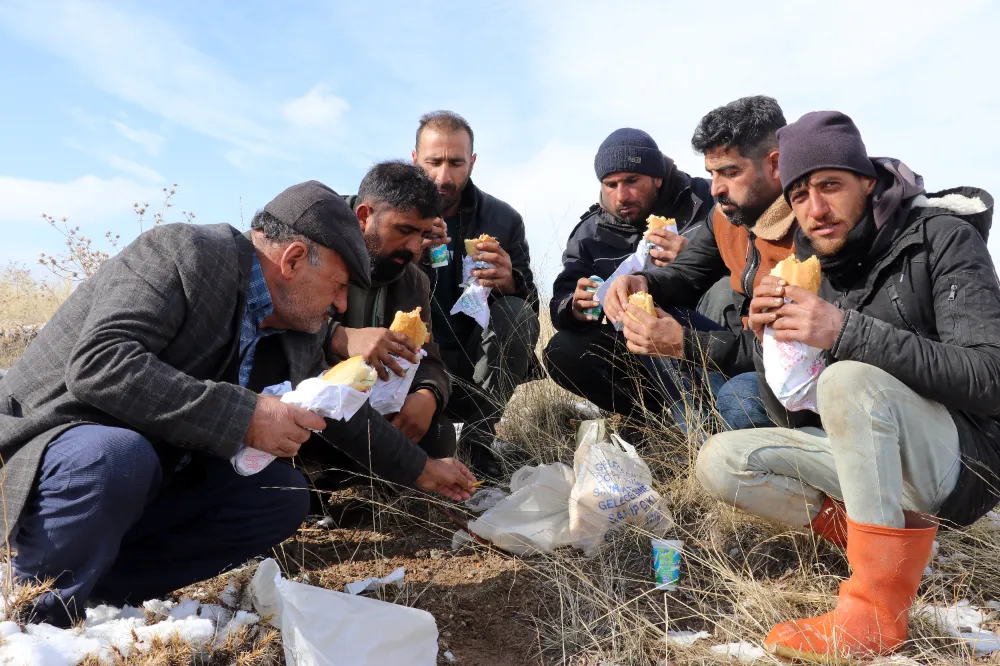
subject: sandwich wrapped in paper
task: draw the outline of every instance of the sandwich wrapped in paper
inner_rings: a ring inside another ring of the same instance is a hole
[[[411,363],[404,358],[395,357],[397,362],[404,371],[403,377],[390,372],[387,380],[377,379],[371,392],[370,405],[381,414],[392,414],[400,411],[412,385],[419,363]],[[422,307],[418,307],[410,312],[397,311],[389,330],[406,335],[418,348],[418,359],[425,357],[427,352],[421,348],[430,338],[427,327],[421,316]]]
[[[318,377],[304,380],[293,390],[289,381],[263,389],[262,395],[278,395],[283,402],[312,411],[325,418],[346,421],[352,418],[367,400],[377,377],[375,370],[365,362],[361,356],[355,356],[339,363]],[[230,461],[239,474],[246,476],[259,472],[274,459],[273,455],[245,445]]]
[[[763,361],[767,384],[784,407],[790,411],[807,410],[817,412],[816,394],[819,376],[827,364],[824,350],[814,348],[798,342],[780,342],[774,339],[772,326],[766,326],[762,343]],[[818,259],[814,256],[802,263],[792,256],[778,263],[770,274],[784,279],[788,284],[819,293],[821,271]],[[791,300],[786,296],[784,301],[788,304]]]
[[[483,242],[498,241],[493,237],[484,233],[479,238],[464,240],[466,255],[463,259],[463,279],[460,285],[465,288],[453,307],[449,314],[465,314],[473,318],[484,330],[488,325],[490,316],[488,302],[490,289],[481,285],[477,279],[472,275],[472,271],[478,269],[482,270],[495,268],[494,264],[474,259],[480,254],[476,244]]]
[[[612,282],[621,275],[629,275],[641,272],[654,266],[649,253],[653,247],[659,247],[647,238],[649,231],[655,229],[662,229],[676,234],[678,230],[674,219],[651,215],[647,219],[647,229],[639,243],[636,251],[625,259],[608,279],[598,288],[596,299],[603,305],[605,296]]]

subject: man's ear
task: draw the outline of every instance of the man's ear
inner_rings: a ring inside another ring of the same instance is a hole
[[[293,241],[284,250],[281,255],[279,262],[279,266],[282,276],[286,279],[291,279],[297,274],[306,268],[309,264],[308,258],[309,250],[308,246],[302,241]]]
[[[411,155],[413,164],[417,166],[418,160],[417,150],[411,150]]]
[[[366,232],[368,222],[373,211],[372,207],[365,203],[358,205],[355,212],[359,222],[362,233]]]
[[[877,182],[876,179],[867,176],[863,176],[865,183],[865,188],[866,196],[870,196],[872,193]]]
[[[475,163],[476,163],[477,155],[476,153],[473,153],[470,160],[470,176]]]
[[[776,182],[780,182],[780,177],[778,165],[779,155],[778,150],[772,150],[765,158],[764,163],[765,173],[767,177]]]
[[[653,178],[652,181],[654,185],[654,189],[658,192],[662,186],[663,180],[662,178]]]

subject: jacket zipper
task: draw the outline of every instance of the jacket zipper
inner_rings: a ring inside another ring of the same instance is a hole
[[[917,329],[912,324],[908,318],[902,305],[900,297],[896,288],[892,281],[890,281],[887,288],[890,299],[898,315],[906,327],[912,332],[917,333]]]
[[[753,296],[753,287],[754,277],[760,261],[760,254],[754,243],[755,237],[753,233],[748,231],[748,242],[745,266],[741,278],[741,283],[744,290],[745,299],[743,305],[741,315],[747,315],[749,308],[749,303]]]

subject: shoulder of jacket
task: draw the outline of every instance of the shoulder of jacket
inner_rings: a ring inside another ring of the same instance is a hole
[[[477,188],[477,193],[479,198],[478,206],[481,214],[488,215],[502,221],[512,224],[523,223],[522,216],[508,203],[497,198],[481,189]]]
[[[407,267],[404,277],[409,284],[414,284],[424,292],[429,294],[430,282],[429,277],[421,267],[411,262]]]

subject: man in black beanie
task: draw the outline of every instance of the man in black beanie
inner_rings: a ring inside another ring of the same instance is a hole
[[[756,358],[763,398],[773,419],[784,427],[725,433],[710,438],[699,455],[696,475],[712,495],[757,515],[807,529],[845,549],[853,575],[841,585],[836,609],[819,617],[781,624],[773,628],[763,643],[768,650],[786,658],[823,663],[892,652],[906,640],[908,613],[931,553],[939,521],[967,526],[998,504],[1000,483],[1000,344],[1000,290],[986,241],[992,215],[992,197],[980,190],[966,187],[925,195],[922,178],[897,159],[870,158],[854,121],[840,112],[814,112],[778,131],[780,176],[784,193],[800,225],[795,237],[795,251],[801,261],[817,255],[823,272],[819,295],[769,275],[755,288],[749,324],[759,339],[768,325],[776,341],[798,343],[825,352],[826,366],[816,381],[816,411],[786,412],[767,384],[759,344]]]

